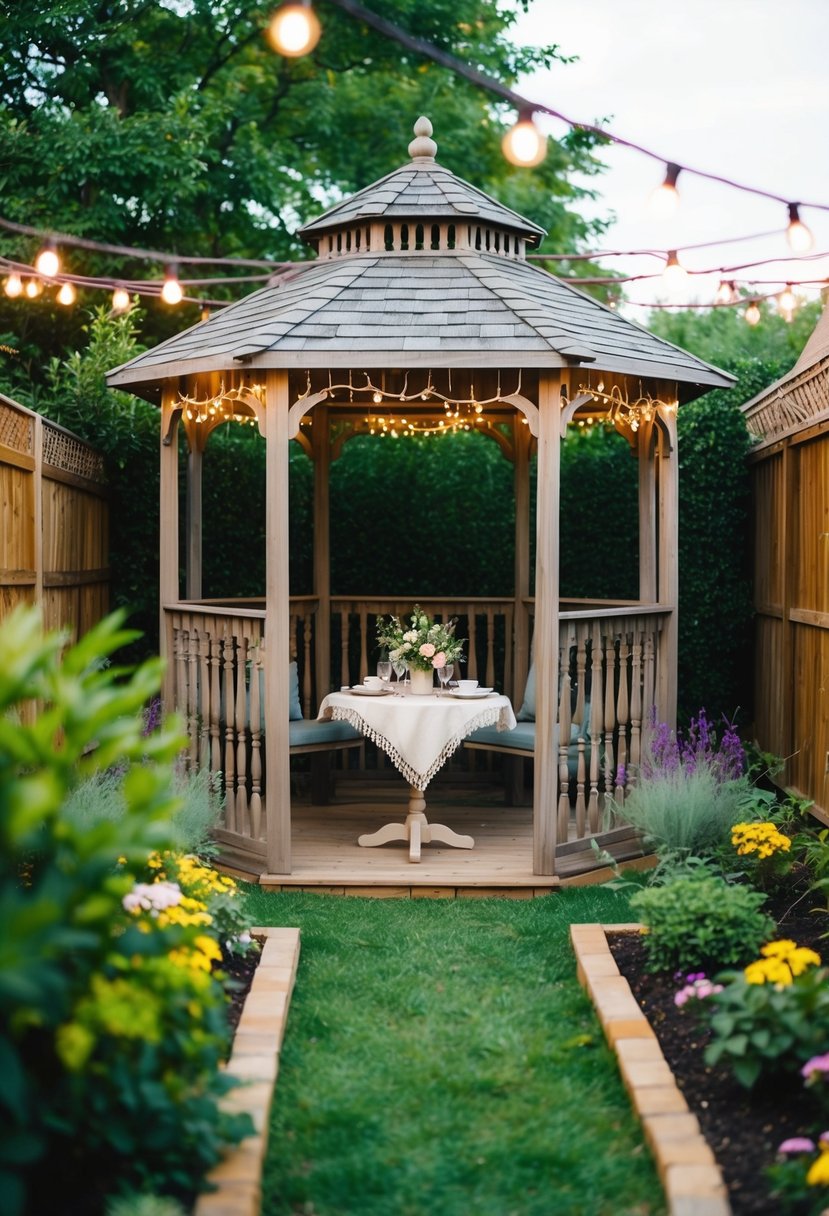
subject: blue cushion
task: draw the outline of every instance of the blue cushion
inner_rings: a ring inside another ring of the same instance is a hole
[[[292,661],[289,666],[289,720],[302,720],[303,713],[300,701],[297,661]],[[264,670],[260,674],[260,704],[264,705]]]
[[[530,751],[534,751],[535,741],[535,722],[521,722],[513,729],[506,731],[499,731],[495,725],[480,728],[469,736],[468,741],[488,745]]]
[[[536,715],[536,680],[534,662],[530,667],[526,683],[523,702],[516,716],[519,722],[534,722]]]
[[[347,722],[338,720],[292,720],[289,724],[290,743],[291,747],[318,744],[329,744],[364,738],[361,734]]]

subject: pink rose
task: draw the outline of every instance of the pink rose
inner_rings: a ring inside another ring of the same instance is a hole
[[[429,642],[426,642],[421,645],[419,649],[419,654],[424,657],[431,658],[435,653],[435,645]]]
[[[444,652],[439,652],[432,658],[432,666],[436,669],[446,665],[446,656]]]

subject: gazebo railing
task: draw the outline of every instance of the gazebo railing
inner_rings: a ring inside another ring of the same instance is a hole
[[[594,836],[601,831],[603,810],[610,797],[621,807],[641,761],[645,730],[655,711],[658,715],[660,635],[667,611],[656,606],[620,606],[599,610],[593,607],[561,613],[559,626],[560,682],[558,713],[558,843]],[[219,840],[253,856],[264,856],[266,777],[264,766],[263,688],[266,661],[265,612],[257,600],[231,608],[218,603],[188,603],[165,607],[169,661],[165,694],[168,703],[184,716],[188,739],[189,765],[206,767],[221,782],[225,803],[224,821],[218,833]],[[443,619],[458,615],[470,644],[469,674],[511,692],[513,600],[422,599],[423,610]],[[376,616],[409,611],[409,600],[337,598],[332,603],[332,672],[327,683],[336,687],[360,679],[373,661]],[[312,678],[318,603],[314,596],[291,599],[291,657],[297,660],[306,715],[328,688],[317,689]]]

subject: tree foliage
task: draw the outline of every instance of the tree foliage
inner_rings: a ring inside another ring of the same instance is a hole
[[[595,136],[578,131],[551,145],[547,160],[533,171],[515,169],[502,158],[499,138],[513,116],[484,92],[351,18],[324,0],[316,5],[325,32],[314,54],[299,60],[284,59],[271,49],[263,35],[273,5],[244,0],[0,0],[0,124],[4,217],[20,223],[115,244],[194,255],[292,259],[308,253],[294,234],[302,222],[405,162],[413,121],[423,112],[433,117],[441,162],[550,230],[550,248],[577,248],[604,225],[582,219],[572,207],[589,190],[574,182],[599,171]],[[567,63],[557,48],[520,49],[509,40],[516,13],[484,0],[386,0],[382,15],[509,84],[527,70]],[[43,298],[37,302],[0,298],[0,341],[21,352],[0,362],[0,382],[21,394],[28,378],[40,383],[38,351],[54,355],[83,341],[80,310],[62,310]],[[162,265],[140,265],[115,254],[66,251],[63,258],[71,271],[128,279],[161,276]],[[196,309],[151,304],[141,325],[148,345],[199,318]],[[0,253],[31,262],[38,240],[5,233],[0,241]],[[240,288],[204,285],[206,297],[239,296]]]

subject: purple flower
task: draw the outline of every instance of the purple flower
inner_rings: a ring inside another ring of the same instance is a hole
[[[829,1053],[810,1058],[801,1069],[801,1075],[806,1079],[807,1083],[812,1080],[817,1080],[820,1074],[829,1073]]]
[[[624,787],[626,783],[626,767],[621,763],[617,768],[616,772],[615,783],[617,787]]]
[[[783,1141],[779,1146],[777,1152],[780,1154],[793,1154],[810,1152],[814,1151],[816,1146],[812,1140],[806,1137],[793,1137]]]

